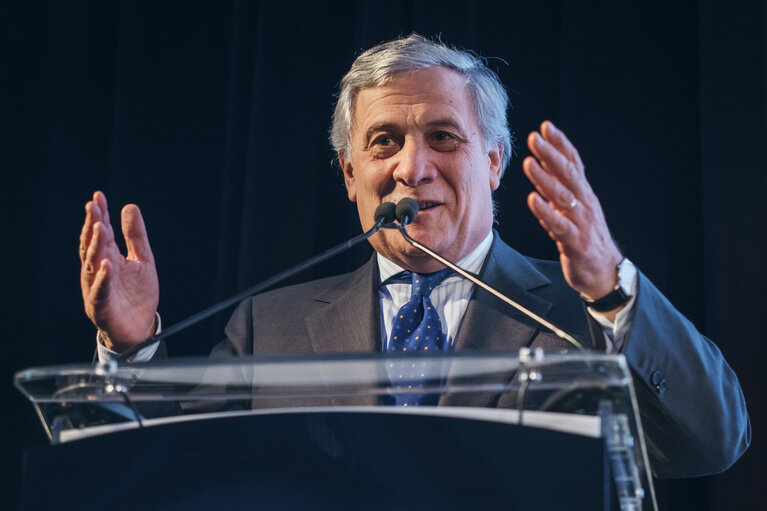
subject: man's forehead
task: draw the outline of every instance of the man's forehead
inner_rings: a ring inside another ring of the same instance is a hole
[[[355,100],[353,128],[362,128],[363,132],[368,130],[372,125],[395,124],[411,118],[421,124],[447,124],[464,125],[472,122],[475,118],[471,93],[463,76],[452,70],[444,68],[430,68],[397,76],[382,85],[360,90]]]

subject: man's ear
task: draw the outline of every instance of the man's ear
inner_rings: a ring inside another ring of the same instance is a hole
[[[503,145],[499,144],[490,151],[488,155],[489,161],[489,176],[490,180],[489,182],[491,190],[495,190],[499,187],[501,178],[503,174],[503,151],[504,153]]]
[[[354,171],[354,167],[351,161],[346,159],[340,152],[337,153],[339,164],[344,175],[345,184],[349,200],[356,203],[356,192]]]

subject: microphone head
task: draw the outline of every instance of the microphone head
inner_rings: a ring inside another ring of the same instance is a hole
[[[394,222],[395,217],[395,213],[396,207],[394,203],[390,202],[383,202],[375,209],[374,217],[376,224],[380,223],[385,224]]]
[[[418,214],[419,208],[417,201],[411,198],[403,198],[398,203],[396,207],[396,217],[402,225],[408,224],[413,222]]]

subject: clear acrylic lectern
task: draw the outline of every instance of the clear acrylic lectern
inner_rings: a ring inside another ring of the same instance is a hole
[[[632,379],[623,355],[553,353],[524,350],[519,353],[463,353],[414,356],[375,354],[321,355],[264,359],[244,358],[171,359],[148,363],[104,363],[31,368],[15,374],[15,385],[31,401],[56,452],[110,437],[114,447],[121,437],[140,446],[152,431],[173,430],[176,438],[185,434],[181,427],[202,427],[215,438],[231,439],[234,434],[226,430],[248,417],[247,433],[237,432],[239,449],[243,449],[250,431],[259,431],[258,440],[281,444],[278,464],[291,458],[287,451],[304,445],[290,423],[276,421],[304,420],[313,446],[321,444],[326,462],[322,477],[337,469],[353,475],[365,471],[364,449],[379,449],[394,427],[401,437],[403,429],[419,436],[425,427],[438,437],[460,422],[470,429],[456,434],[458,440],[442,436],[434,446],[440,455],[421,454],[439,465],[459,464],[462,484],[473,474],[454,453],[469,451],[494,437],[499,437],[472,466],[479,470],[505,470],[510,464],[544,472],[557,467],[569,456],[578,456],[568,443],[581,439],[597,439],[607,490],[599,509],[643,510],[657,509]],[[34,486],[44,483],[57,465],[54,461],[37,461],[45,468],[25,482],[23,501],[35,502],[39,495]],[[388,407],[394,395],[411,393],[434,395],[439,406]],[[369,494],[387,486],[387,477],[378,472],[388,452],[369,455],[377,459],[363,485],[370,484]],[[420,372],[419,384],[398,382],[392,375],[394,367],[408,367]],[[508,453],[501,452],[505,443],[524,430],[549,435],[521,441]],[[559,481],[544,480],[537,483],[525,482],[524,489],[538,483],[556,489]],[[420,448],[438,440],[418,438]],[[543,490],[537,498],[542,504],[551,490]],[[343,417],[345,423],[336,429],[329,425]],[[438,478],[448,482],[455,469]],[[266,460],[264,446],[255,459]],[[490,468],[497,455],[501,469]],[[171,449],[172,440],[165,440],[162,449]],[[295,441],[284,442],[289,430]],[[269,434],[267,424],[274,424],[276,431]],[[27,463],[32,468],[36,458],[31,455]],[[329,418],[318,427],[317,417]],[[373,419],[384,426],[378,433]],[[582,471],[576,458],[574,473]],[[355,446],[345,443],[351,435]],[[65,467],[73,455],[61,461]],[[304,446],[302,457],[312,448]],[[314,470],[307,478],[317,479]],[[471,491],[479,492],[479,482]]]

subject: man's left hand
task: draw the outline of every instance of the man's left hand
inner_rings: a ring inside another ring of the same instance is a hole
[[[613,291],[617,281],[616,267],[623,257],[611,236],[600,204],[585,176],[585,169],[578,152],[565,135],[549,121],[543,121],[540,132],[532,132],[526,140],[533,155],[523,160],[523,170],[537,190],[530,193],[527,199],[528,206],[552,239],[556,242],[564,275],[571,288],[593,300],[601,298]]]

